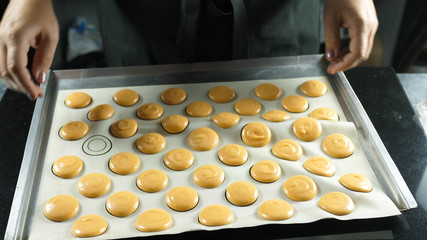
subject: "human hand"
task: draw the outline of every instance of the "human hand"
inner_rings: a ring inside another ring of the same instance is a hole
[[[52,0],[11,0],[6,10],[0,23],[0,72],[1,76],[8,87],[16,91],[26,94],[29,98],[33,100],[44,95],[43,90],[38,86],[46,80],[46,74],[51,65],[59,38],[59,26],[53,8]],[[32,72],[35,79],[33,80],[29,71],[26,67],[28,63],[28,52],[31,46],[36,49],[32,66]]]
[[[367,60],[371,52],[376,31],[378,27],[378,21],[374,4],[372,0],[325,0],[323,17],[325,30],[325,41],[326,57],[331,63],[328,67],[327,71],[331,74],[335,74],[341,71],[347,70],[357,66],[361,63]],[[341,49],[340,38],[340,27],[348,29],[350,40],[348,48]]]

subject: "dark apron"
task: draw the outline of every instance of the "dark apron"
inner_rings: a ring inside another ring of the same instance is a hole
[[[319,53],[320,9],[320,1],[314,0],[245,0],[115,0],[98,0],[98,12],[104,44],[107,66],[127,66],[209,61],[300,55]]]

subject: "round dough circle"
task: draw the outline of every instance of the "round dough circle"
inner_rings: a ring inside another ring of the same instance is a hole
[[[78,185],[78,189],[81,194],[87,197],[91,198],[95,198],[103,195],[107,192],[108,192],[111,186],[111,182],[109,178],[104,174],[100,173],[91,173],[84,176],[79,180]]]
[[[290,139],[283,139],[278,142],[273,146],[272,151],[273,155],[282,159],[286,160],[295,161],[301,158],[302,154],[302,149],[300,145],[295,141]]]
[[[250,116],[257,115],[261,110],[261,105],[257,100],[249,98],[245,98],[237,101],[234,106],[234,110],[237,111],[235,112],[241,115]]]
[[[291,118],[291,117],[287,112],[280,110],[272,110],[263,114],[262,117],[264,119],[273,122],[280,122],[285,121]]]
[[[280,87],[278,85],[271,83],[265,83],[258,85],[255,89],[255,95],[261,99],[270,101],[275,100],[279,98],[282,92]]]
[[[114,109],[111,105],[107,104],[96,105],[93,109],[91,109],[88,114],[88,119],[93,121],[97,121],[104,120],[111,118],[114,114]]]
[[[189,187],[185,186],[180,186],[172,189],[168,192],[165,198],[166,204],[173,210],[182,212],[183,211],[187,211],[194,208],[198,203],[199,199],[197,192],[193,189]]]
[[[254,123],[250,123],[243,127],[241,134],[242,141],[249,146],[256,147],[262,147],[266,145],[270,142],[271,138],[271,132],[268,126],[262,123],[256,122],[252,122]]]
[[[137,109],[137,115],[140,119],[145,120],[154,120],[159,118],[163,115],[164,111],[161,105],[156,103],[148,103],[144,104]]]
[[[148,133],[140,137],[137,141],[137,147],[140,152],[148,154],[152,154],[157,153],[161,151],[165,148],[166,144],[166,140],[165,139],[161,134],[152,132],[154,133]]]
[[[210,150],[214,148],[218,145],[219,141],[219,137],[217,133],[213,130],[209,128],[205,127],[201,127],[191,132],[188,138],[188,142],[191,148],[197,151],[206,151]]]
[[[257,181],[264,183],[271,183],[276,181],[280,178],[281,174],[281,169],[279,165],[275,162],[271,160],[263,160],[256,163],[251,167],[250,172],[251,177]]]
[[[335,164],[329,159],[327,157],[319,156],[315,156],[308,159],[304,162],[303,167],[310,172],[317,175],[329,177],[333,176],[335,174],[336,170]]]
[[[162,120],[161,124],[163,128],[166,132],[174,134],[179,133],[180,133],[186,129],[189,123],[188,119],[184,116],[180,115],[172,115],[167,117]]]
[[[74,109],[87,107],[91,102],[92,100],[90,96],[86,93],[82,92],[74,92],[72,93],[66,97],[65,102],[66,106],[67,106]]]
[[[227,112],[222,112],[217,114],[212,117],[212,121],[218,126],[224,128],[229,128],[235,125],[240,121],[240,118],[238,114]]]
[[[365,176],[359,173],[349,173],[340,177],[339,182],[345,187],[351,190],[361,192],[371,192],[373,188],[372,182]]]
[[[188,116],[193,117],[204,117],[208,116],[212,113],[213,109],[211,105],[208,103],[204,101],[197,101],[190,103],[186,108],[186,112]]]
[[[139,94],[134,91],[130,89],[124,89],[120,90],[114,94],[113,99],[116,103],[122,106],[126,107],[134,105],[139,101]]]
[[[307,201],[312,199],[316,196],[317,192],[317,187],[314,181],[310,178],[306,176],[302,175],[298,175],[288,178],[283,185],[283,191],[288,198],[295,201]]]
[[[235,205],[240,206],[247,206],[252,204],[257,200],[258,196],[258,191],[254,185],[248,182],[244,181],[238,181],[233,183],[227,188],[226,193],[226,197],[228,201]]]
[[[162,209],[150,209],[146,211],[145,211],[141,214],[138,217],[135,223],[136,228],[140,231],[145,232],[153,232],[162,231],[170,228],[171,227],[173,223],[171,215],[166,211]]]
[[[55,175],[59,177],[64,178],[66,179],[71,178],[79,174],[81,171],[83,167],[83,162],[81,158],[77,156],[73,155],[68,155],[60,158],[55,161],[52,167],[52,170]]]
[[[202,187],[207,188],[214,188],[222,184],[224,180],[225,176],[223,170],[219,167],[215,165],[204,165],[199,167],[194,171],[193,175],[193,179],[196,184]]]
[[[136,211],[139,206],[139,200],[137,196],[133,193],[128,191],[121,191],[113,194],[107,199],[106,206],[107,211],[111,214],[118,217],[125,217],[130,215]]]
[[[208,94],[209,98],[213,101],[217,103],[226,103],[230,102],[234,100],[236,96],[234,91],[232,88],[225,86],[217,86],[210,89],[210,90]]]
[[[297,95],[289,95],[283,99],[281,103],[283,108],[288,111],[292,113],[299,113],[303,112],[307,110],[309,106],[307,99],[301,96]]]
[[[108,225],[105,219],[102,217],[98,215],[86,215],[81,217],[75,221],[72,227],[72,234],[77,237],[93,237],[98,236],[104,233],[107,229]]]
[[[265,201],[261,204],[258,210],[258,215],[262,218],[267,220],[276,221],[284,220],[288,219],[292,217],[294,213],[294,210],[292,206],[287,202],[283,200],[279,199],[273,199]]]
[[[135,135],[138,129],[138,124],[135,120],[131,119],[122,119],[112,124],[110,128],[111,133],[116,137],[121,138],[127,138],[131,137]]]
[[[50,220],[58,222],[67,220],[71,218],[76,215],[79,210],[79,204],[78,200],[74,197],[69,195],[58,195],[49,199],[45,204],[43,210],[45,216]]]
[[[325,120],[338,121],[339,119],[339,118],[337,114],[333,109],[324,107],[322,108],[318,108],[314,110],[310,113],[310,117],[321,120]]]
[[[156,169],[151,169],[143,172],[138,176],[137,181],[137,185],[140,190],[151,193],[157,192],[162,190],[167,186],[168,182],[168,176],[163,171]]]
[[[127,175],[132,173],[136,171],[140,166],[140,160],[138,156],[132,153],[128,152],[122,152],[117,154],[110,158],[109,163],[109,169],[115,173],[122,175]]]
[[[64,125],[60,130],[60,135],[63,139],[68,140],[77,140],[82,138],[87,135],[89,131],[89,127],[86,123],[79,121],[73,121]]]
[[[349,156],[353,154],[355,150],[355,148],[353,142],[346,136],[342,134],[331,134],[325,138],[322,144],[322,149],[323,147],[324,152],[333,157],[340,158],[344,158]]]
[[[313,118],[309,117],[301,117],[296,120],[293,124],[293,131],[295,135],[295,136],[304,141],[311,141],[315,140],[321,135],[322,131],[322,126],[319,121]]]
[[[229,144],[224,146],[219,150],[218,155],[219,160],[225,164],[232,166],[239,166],[243,164],[247,161],[249,156],[247,151],[243,146],[236,144]]]
[[[338,215],[346,215],[352,213],[354,209],[354,203],[352,199],[347,195],[343,193],[339,192],[329,192],[320,198],[318,202],[318,206],[324,210],[333,214]]]
[[[207,226],[221,226],[226,225],[234,221],[234,215],[230,208],[220,204],[215,204],[205,207],[199,214],[199,215],[198,219],[201,224]]]
[[[325,95],[327,91],[327,86],[322,82],[318,80],[308,80],[301,84],[300,87],[301,92],[308,96],[313,97],[319,97]]]
[[[165,103],[171,105],[176,105],[181,103],[185,101],[187,97],[187,95],[185,91],[183,89],[179,88],[168,88],[170,89],[166,89],[161,95],[161,100]]]
[[[190,150],[180,148],[178,149],[174,149],[165,154],[165,155],[163,159],[165,165],[170,169],[179,171],[187,169],[193,165],[194,161],[194,156]]]

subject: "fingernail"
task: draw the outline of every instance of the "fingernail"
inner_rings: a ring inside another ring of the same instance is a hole
[[[33,96],[29,93],[26,93],[26,95],[30,101],[34,101],[34,100]]]
[[[335,51],[333,49],[329,49],[326,53],[326,57],[329,59],[333,59],[335,56]]]
[[[39,76],[39,82],[43,84],[46,82],[46,76],[47,76],[46,72],[40,72],[38,78]]]

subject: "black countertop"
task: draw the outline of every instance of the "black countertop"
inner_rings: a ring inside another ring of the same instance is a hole
[[[426,193],[427,179],[427,140],[412,109],[411,105],[393,69],[382,67],[366,68],[362,67],[346,72],[346,75],[389,152],[419,205],[417,208],[401,212],[403,215],[376,219],[340,221],[333,219],[328,219],[306,224],[281,225],[277,224],[240,229],[228,229],[208,232],[200,231],[178,234],[173,238],[180,239],[191,239],[226,238],[239,235],[243,238],[259,239],[308,238],[315,236],[323,236],[320,238],[336,239],[427,239],[427,197]],[[0,190],[0,236],[4,236],[22,159],[24,153],[26,140],[35,103],[30,102],[26,97],[7,90],[0,103],[0,168],[2,172],[0,178],[1,185]],[[150,237],[149,239],[157,239],[160,237]],[[171,238],[169,236],[159,238]]]

